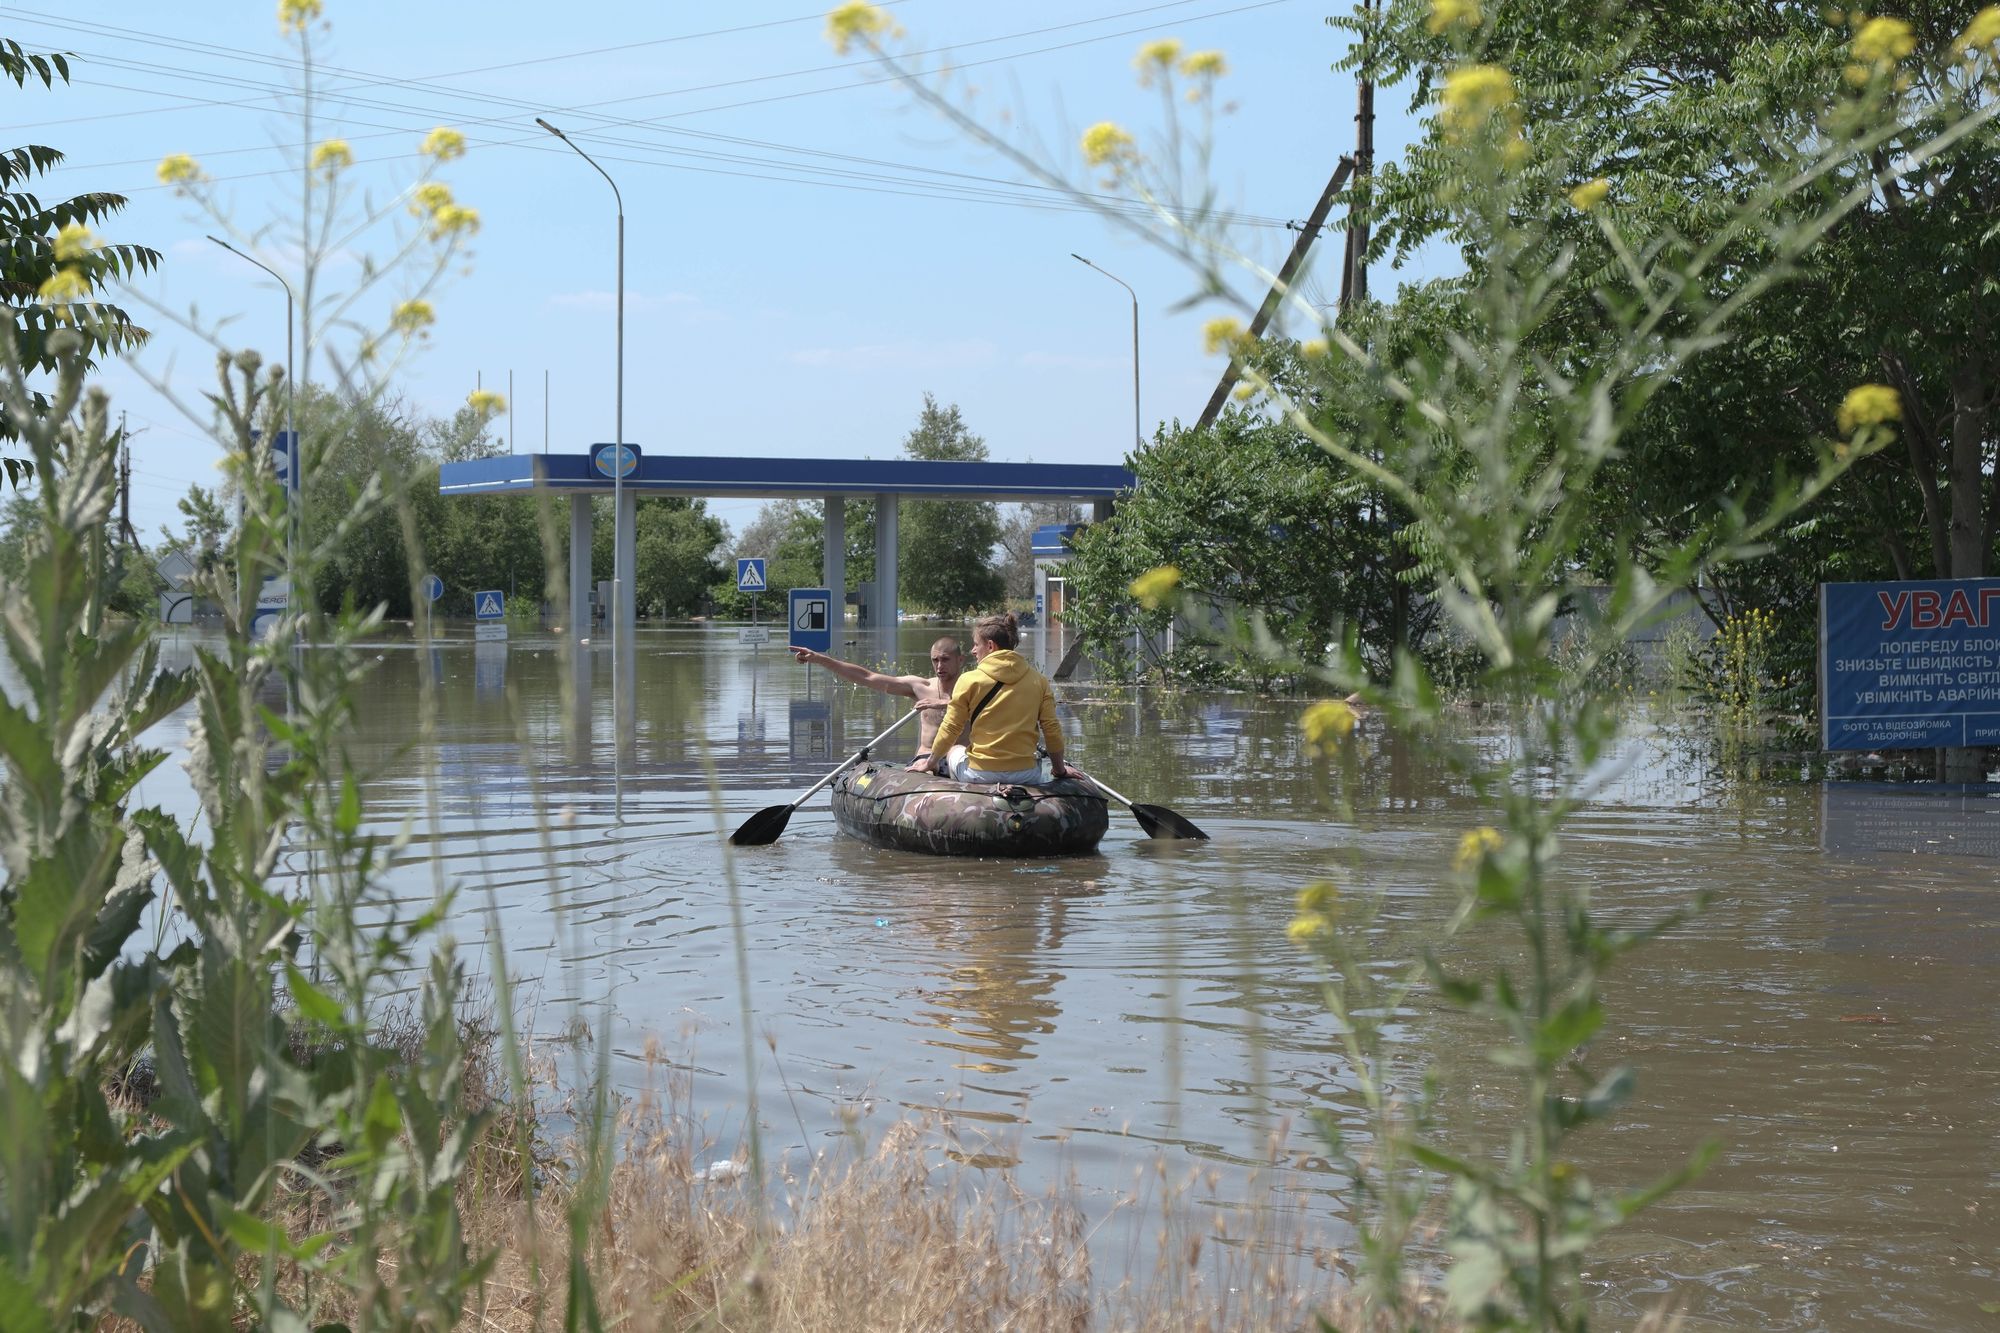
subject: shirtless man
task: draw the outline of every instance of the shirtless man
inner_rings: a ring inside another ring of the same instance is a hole
[[[935,641],[930,649],[929,660],[934,674],[930,677],[885,675],[807,648],[793,648],[795,659],[801,664],[820,665],[839,677],[889,695],[912,698],[919,712],[920,742],[915,761],[930,758],[933,738],[949,702],[963,665],[963,653],[958,639],[946,636]]]

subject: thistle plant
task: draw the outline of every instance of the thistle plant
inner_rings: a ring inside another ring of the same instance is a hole
[[[1385,1320],[1404,1322],[1402,1250],[1413,1231],[1412,1167],[1445,1184],[1446,1295],[1473,1326],[1580,1330],[1588,1321],[1585,1260],[1606,1232],[1701,1169],[1711,1145],[1639,1189],[1604,1190],[1587,1173],[1588,1131],[1613,1116],[1635,1085],[1631,1067],[1604,1067],[1591,1047],[1608,1022],[1601,983],[1620,958],[1674,926],[1699,903],[1641,920],[1600,908],[1586,879],[1563,870],[1559,833],[1620,763],[1619,712],[1598,668],[1697,579],[1765,552],[1773,532],[1896,434],[1894,392],[1860,385],[1809,466],[1720,498],[1678,538],[1638,537],[1602,500],[1603,482],[1659,392],[1689,373],[1841,218],[1984,125],[1995,112],[1991,91],[1913,104],[1906,25],[1867,23],[1854,32],[1843,93],[1818,115],[1818,133],[1797,152],[1750,144],[1757,184],[1703,235],[1649,233],[1630,222],[1575,124],[1526,120],[1510,70],[1481,55],[1493,22],[1472,2],[1358,9],[1356,64],[1377,62],[1392,28],[1449,46],[1432,110],[1439,131],[1424,150],[1446,183],[1423,205],[1450,217],[1469,270],[1428,297],[1447,314],[1432,337],[1392,360],[1394,307],[1363,333],[1283,290],[1285,313],[1318,344],[1276,373],[1235,314],[1218,314],[1203,332],[1211,352],[1241,364],[1251,410],[1288,423],[1322,450],[1327,466],[1377,488],[1406,524],[1427,592],[1478,658],[1470,688],[1501,708],[1506,745],[1475,749],[1440,729],[1439,689],[1421,659],[1404,648],[1386,671],[1368,671],[1351,632],[1330,659],[1282,662],[1336,696],[1351,691],[1444,755],[1491,818],[1461,836],[1448,880],[1458,905],[1441,938],[1386,984],[1355,966],[1371,899],[1365,881],[1307,888],[1290,934],[1325,978],[1327,1002],[1344,1027],[1344,1056],[1376,1136],[1370,1153],[1335,1138],[1334,1154],[1355,1176],[1371,1296]],[[1149,138],[1100,122],[1077,139],[1094,183],[1042,160],[986,126],[902,59],[887,20],[850,3],[829,20],[836,39],[868,46],[925,103],[1039,180],[1092,204],[1106,188],[1132,201],[1104,208],[1109,221],[1187,263],[1199,294],[1244,311],[1256,305],[1236,284],[1274,281],[1230,236],[1206,186],[1174,186],[1200,132],[1170,125]],[[1429,1098],[1386,1094],[1394,1074],[1370,1013],[1416,986],[1487,1023],[1497,1036],[1489,1055],[1513,1080],[1512,1117],[1496,1143],[1435,1139]],[[1310,741],[1334,752],[1353,743],[1349,706],[1329,700],[1304,714]],[[1313,410],[1297,379],[1338,361],[1349,385],[1340,418]],[[1967,67],[1948,82],[1990,85],[1998,19],[1965,38]],[[1165,569],[1135,581],[1132,595],[1154,605],[1198,594]],[[1170,52],[1158,42],[1140,51],[1141,74],[1160,78]],[[1282,652],[1251,617],[1236,648]],[[1477,936],[1476,951],[1451,947],[1451,936]]]

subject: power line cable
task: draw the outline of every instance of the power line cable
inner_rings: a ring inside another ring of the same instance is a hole
[[[660,126],[657,121],[728,108],[710,107],[658,117],[620,121],[600,116],[594,117],[605,122],[591,131],[581,131],[582,136],[618,144],[637,151],[663,153],[738,164],[765,167],[778,172],[797,171],[846,178],[853,182],[886,182],[903,188],[886,190],[864,184],[845,184],[837,180],[819,180],[789,176],[694,167],[648,159],[619,158],[615,160],[644,165],[666,166],[671,169],[691,170],[800,184],[830,185],[839,188],[865,189],[876,192],[1004,204],[1010,206],[1053,208],[1066,211],[1088,210],[1093,207],[1108,207],[1115,210],[1150,212],[1149,206],[1115,196],[1097,195],[1095,204],[1080,203],[1052,187],[917,165],[866,158],[762,140],[745,139],[682,127]],[[657,132],[667,132],[764,148],[777,152],[854,162],[861,165],[879,166],[892,171],[913,172],[944,177],[946,181],[913,181],[866,172],[851,172],[818,167],[811,164],[763,159],[736,154],[720,154],[617,139],[605,134],[603,130],[628,127]],[[956,68],[987,64],[1131,35],[1151,28],[1140,28],[1095,36],[1071,42],[960,64]],[[220,82],[218,77],[139,62],[125,61],[115,57],[103,57],[105,64],[202,82]],[[1059,30],[1174,6],[1161,5],[1099,17],[1003,37],[984,39],[966,45],[988,44],[1038,32]],[[1262,227],[1282,225],[1282,220],[1244,214],[1215,213],[1215,220]],[[876,84],[888,80],[874,79],[853,83],[806,90],[756,101],[773,101]],[[1261,2],[1189,17],[1193,21],[1268,7],[1288,0],[1261,0]],[[510,104],[527,109],[536,109],[539,105],[486,94],[466,94],[452,89],[447,96],[470,96],[476,99],[505,105]],[[377,102],[373,104],[394,114],[418,115],[428,118],[436,109],[414,108],[398,104]],[[488,141],[488,146],[522,147],[531,146],[540,149],[539,136],[524,136],[520,139]],[[290,174],[291,167],[272,172],[240,173],[218,179],[225,180],[240,180],[272,175]],[[229,106],[243,103],[190,98],[182,94],[166,93],[198,105]],[[381,134],[353,137],[372,138],[411,132],[404,127],[370,126],[381,130]],[[234,153],[271,150],[267,148],[213,150],[202,155],[210,158]],[[140,159],[126,162],[80,166],[75,170],[101,170],[112,166],[139,165]],[[474,124],[503,125],[509,122],[496,116],[474,120]],[[790,76],[771,75],[731,82],[738,83]],[[955,180],[964,180],[983,183],[970,186],[960,186],[948,183]],[[588,106],[598,104],[570,109],[578,114],[591,115]],[[1048,198],[1036,198],[1022,191],[1046,192]],[[129,91],[158,94],[158,89],[125,89]],[[241,87],[241,79],[227,80],[230,87]],[[272,85],[274,92],[290,92]],[[392,83],[408,81],[381,80]],[[634,99],[611,99],[615,102]],[[123,85],[107,85],[118,89]],[[354,103],[362,100],[349,98]],[[1190,0],[1177,0],[1187,4]],[[669,94],[648,94],[654,96]]]
[[[0,7],[0,15],[53,27],[194,52],[295,70],[302,68],[299,62],[290,58],[256,54],[144,30],[86,22],[36,11]],[[554,109],[566,115],[576,115],[596,107],[727,88],[868,66],[873,61],[860,60],[843,62],[642,94]],[[1200,0],[1167,0],[1163,3],[1052,25],[910,53],[910,58],[922,58],[962,49],[1024,39],[1163,10],[1184,7]],[[409,79],[327,65],[315,65],[317,71],[364,81],[350,87],[396,86],[418,89],[430,87],[446,95],[504,102],[515,100],[469,90],[435,87],[435,79],[454,75]],[[255,105],[268,99],[262,96],[233,102],[217,101],[211,105]],[[643,42],[597,49],[589,54],[613,52],[651,44]],[[144,109],[88,118],[92,119],[148,114]],[[338,96],[351,89],[326,89],[328,97]],[[54,121],[33,123],[22,128],[74,122]],[[1150,29],[1134,29],[1123,33],[1107,34],[1100,40]],[[839,85],[818,91],[837,91],[841,88],[868,84]],[[551,108],[533,103],[538,111],[548,114]],[[1286,0],[1267,0],[1271,3],[1282,3]],[[1024,52],[1019,55],[1038,54],[1042,52]],[[569,56],[547,57],[560,60]]]

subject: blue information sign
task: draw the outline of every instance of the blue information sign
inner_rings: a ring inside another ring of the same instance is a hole
[[[630,477],[639,465],[640,449],[634,445],[603,444],[596,447],[592,454],[594,468],[601,475],[608,478]]]
[[[737,558],[738,591],[759,593],[767,591],[766,572],[766,560],[762,558]]]
[[[487,621],[502,619],[504,615],[504,592],[500,590],[479,591],[475,596],[475,615],[478,620]]]
[[[835,616],[833,594],[829,589],[819,588],[791,589],[789,596],[789,646],[823,652],[830,652]]]
[[[432,572],[426,575],[422,585],[423,592],[426,600],[433,603],[441,599],[445,590],[445,584],[441,577]]]
[[[298,437],[295,431],[278,431],[272,436],[273,464],[275,475],[288,491],[295,491],[299,488]]]
[[[1831,750],[2000,745],[2000,579],[1963,579],[1861,584],[1823,584],[1820,589],[1820,690],[1823,746]]]

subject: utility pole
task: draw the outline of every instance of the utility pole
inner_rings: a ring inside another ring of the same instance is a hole
[[[121,547],[130,544],[131,526],[129,514],[130,483],[131,479],[130,441],[126,413],[121,411],[119,481],[120,507],[120,535]]]
[[[1368,24],[1363,38],[1364,50],[1358,78],[1356,123],[1357,138],[1354,189],[1364,195],[1371,185],[1374,156],[1374,83],[1373,79],[1374,25],[1379,18],[1379,0],[1365,0],[1364,9]],[[1368,298],[1367,252],[1370,241],[1370,229],[1363,200],[1350,202],[1346,251],[1340,305],[1344,313],[1354,302],[1365,302]]]
[[[1293,247],[1249,326],[1248,337],[1253,341],[1259,337],[1288,293],[1314,242],[1323,228],[1335,199],[1355,168],[1355,160],[1350,156],[1343,156],[1309,217],[1300,229]],[[1196,430],[1213,423],[1242,372],[1241,360],[1233,353],[1226,370],[1197,422]]]

